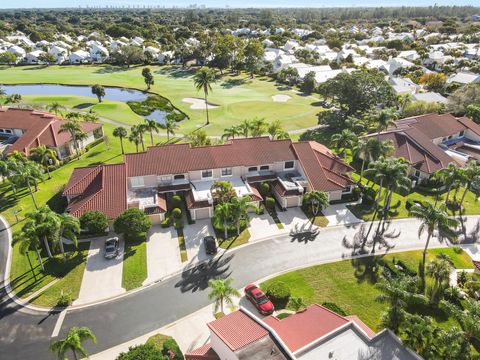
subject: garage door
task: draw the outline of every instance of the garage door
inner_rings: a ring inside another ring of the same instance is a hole
[[[202,208],[200,209],[195,209],[195,217],[197,220],[201,219],[205,219],[210,217],[210,215],[209,208]]]
[[[297,207],[299,203],[299,198],[297,197],[290,197],[286,198],[286,206],[289,207]]]
[[[149,217],[153,225],[156,225],[160,224],[162,219],[161,220],[161,215],[159,214],[151,214],[153,215],[149,215]]]

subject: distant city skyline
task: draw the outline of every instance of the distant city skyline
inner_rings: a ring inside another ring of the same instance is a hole
[[[186,7],[193,5],[215,8],[239,8],[252,7],[256,8],[295,7],[375,7],[380,6],[384,7],[393,6],[432,6],[436,4],[437,6],[467,5],[478,6],[478,0],[384,0],[381,4],[373,1],[337,0],[333,5],[331,1],[321,0],[261,0],[257,1],[253,0],[205,0],[197,2],[189,0],[141,0],[137,1],[131,0],[24,0],[20,3],[14,2],[6,2],[0,3],[0,9],[25,8],[59,8],[114,7],[139,8],[146,7]]]

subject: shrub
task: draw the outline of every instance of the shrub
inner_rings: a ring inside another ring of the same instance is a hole
[[[416,203],[411,199],[407,199],[406,204],[405,202],[405,207],[407,210],[411,210],[409,209]]]
[[[362,201],[362,205],[368,206],[374,204],[376,195],[376,191],[373,188],[369,187],[365,187],[362,192],[363,194]]]
[[[268,210],[270,210],[270,211],[275,209],[275,199],[272,197],[266,197],[265,201],[265,205]]]
[[[56,306],[59,307],[65,307],[69,306],[72,302],[72,298],[70,294],[68,293],[64,293],[62,289],[62,291],[61,294],[57,302]]]
[[[263,206],[259,206],[255,211],[257,215],[263,215],[264,213],[264,208]]]
[[[80,218],[80,222],[81,228],[87,230],[88,233],[93,234],[103,234],[108,227],[108,223],[107,218],[105,214],[99,211],[88,211],[83,214]]]
[[[467,281],[465,284],[465,288],[468,295],[473,298],[477,299],[480,295],[480,282],[471,280],[472,281]]]
[[[162,228],[166,228],[170,227],[171,224],[170,219],[171,218],[166,217],[161,223],[161,226]]]
[[[168,357],[165,357],[163,353],[152,344],[147,343],[147,344],[140,345],[129,348],[128,352],[122,353],[115,359],[119,360],[168,360]]]
[[[177,207],[172,210],[172,216],[176,219],[177,219],[181,218],[182,212],[180,208]]]
[[[270,184],[266,182],[264,182],[260,185],[259,190],[259,191],[262,196],[264,196],[269,193],[270,189]]]
[[[88,151],[92,148],[98,145],[99,144],[104,141],[104,137],[100,138],[85,146],[85,150]]]
[[[126,210],[117,217],[114,222],[114,228],[115,232],[120,234],[124,234],[125,238],[129,240],[137,239],[142,238],[146,238],[146,234],[151,227],[151,222],[148,216],[144,212],[139,209],[135,208],[131,208]]]
[[[289,304],[289,307],[296,311],[298,311],[306,307],[306,305],[301,297],[291,297],[288,304]]]
[[[468,273],[464,271],[462,271],[457,273],[457,283],[460,287],[464,287],[467,282],[468,282],[470,277]]]
[[[177,195],[174,195],[171,199],[171,204],[172,208],[180,208],[183,202],[181,196]]]
[[[342,316],[347,316],[347,314],[341,307],[334,303],[330,302],[325,302],[321,304],[323,305],[322,306]]]
[[[174,221],[174,225],[175,229],[183,229],[184,225],[184,223],[182,219],[180,218],[181,219],[177,219]]]
[[[281,308],[285,308],[290,299],[291,293],[290,289],[284,282],[279,281],[271,283],[267,288],[266,294],[270,299],[276,308],[280,309]]]
[[[168,359],[173,360],[183,360],[184,358],[183,354],[180,349],[176,341],[172,338],[165,340],[163,344],[162,354],[168,357]]]

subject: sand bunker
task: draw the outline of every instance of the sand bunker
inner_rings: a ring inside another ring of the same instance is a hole
[[[197,110],[204,110],[205,108],[205,101],[204,99],[196,98],[183,98],[182,100],[183,102],[191,104],[190,109]],[[219,106],[219,105],[208,103],[208,109],[212,109],[220,107]]]
[[[272,95],[272,100],[275,102],[286,102],[292,98],[289,95],[283,94]]]

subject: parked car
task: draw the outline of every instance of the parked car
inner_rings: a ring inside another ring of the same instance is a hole
[[[202,240],[204,241],[205,249],[207,255],[213,255],[217,253],[217,246],[215,238],[212,236],[207,236]]]
[[[118,237],[111,237],[113,238],[108,238],[105,242],[105,246],[104,257],[107,259],[112,259],[118,256],[119,252],[119,241]]]
[[[254,284],[250,284],[245,287],[244,292],[246,297],[257,309],[261,314],[266,315],[271,315],[274,311],[274,305],[265,294],[265,293]]]

